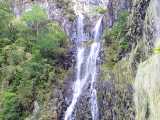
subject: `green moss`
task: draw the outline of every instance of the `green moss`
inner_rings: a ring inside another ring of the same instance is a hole
[[[134,75],[132,69],[131,70],[130,60],[128,59],[123,59],[117,63],[116,64],[113,69],[113,71],[116,77],[116,82],[121,85],[128,85],[128,84],[132,85],[134,79]]]
[[[101,14],[105,14],[107,11],[107,9],[102,7],[97,7],[96,10],[97,13]]]
[[[121,42],[120,43],[120,48],[124,49],[128,49],[129,46],[128,43],[129,42],[123,41]]]
[[[156,54],[160,54],[160,44],[158,42],[156,46],[153,50],[153,52]]]
[[[159,54],[160,54],[160,48],[154,48],[154,53]]]
[[[110,74],[111,72],[110,67],[112,66],[107,66],[110,64],[105,64],[101,65],[101,73],[100,80],[110,80],[111,78]]]
[[[103,80],[114,80],[114,83],[120,87],[122,87],[123,88],[129,86],[127,85],[132,85],[134,80],[134,73],[131,68],[130,64],[130,60],[128,59],[121,59],[123,60],[116,62],[118,63],[114,63],[114,65],[109,66],[107,63],[102,65],[101,68],[101,75],[100,79]],[[114,75],[114,79],[112,78]]]

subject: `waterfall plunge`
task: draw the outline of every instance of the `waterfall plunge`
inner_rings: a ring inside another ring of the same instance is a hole
[[[73,96],[71,104],[69,106],[66,111],[64,120],[71,120],[72,118],[73,111],[78,100],[78,99],[82,93],[83,89],[87,81],[90,80],[91,84],[90,88],[91,96],[91,107],[92,119],[94,120],[98,120],[99,116],[98,110],[97,99],[97,94],[95,86],[96,76],[97,72],[96,65],[97,58],[99,54],[100,48],[100,44],[98,41],[100,37],[100,31],[102,19],[102,17],[101,16],[97,23],[94,29],[94,34],[95,34],[94,38],[95,42],[93,42],[90,46],[90,50],[88,54],[86,60],[84,55],[86,48],[85,48],[82,46],[78,47],[77,59],[77,68],[76,81],[74,82],[73,89]],[[78,18],[78,39],[79,41],[83,41],[84,40],[83,27],[83,16],[81,13]],[[84,75],[82,76],[81,74],[83,70],[85,71]],[[82,70],[83,66],[82,68],[83,63],[85,66],[85,68],[83,69]]]
[[[80,95],[82,91],[83,85],[81,83],[81,71],[82,65],[84,61],[84,50],[86,50],[82,47],[78,47],[77,50],[78,48],[77,53],[77,69],[76,76],[76,80],[73,86],[73,96],[72,101],[70,105],[67,109],[67,111],[66,111],[64,120],[68,120],[71,119],[73,111],[77,102],[78,98]],[[83,21],[84,17],[81,13],[78,17],[77,23],[78,39],[77,38],[78,42],[79,42],[83,40],[84,40],[83,27]]]
[[[92,58],[93,63],[91,67],[92,67],[92,68],[93,73],[91,73],[92,77],[91,75],[91,109],[92,119],[94,120],[98,120],[99,118],[98,106],[97,101],[97,92],[95,87],[96,75],[97,77],[96,73],[97,75],[96,60],[97,59],[100,49],[100,43],[98,41],[100,39],[100,35],[101,31],[100,33],[102,20],[103,17],[101,17],[98,21],[94,29],[94,35],[95,33],[94,38],[94,39],[96,42],[93,43],[91,47],[92,49],[90,50],[94,53],[91,53],[95,56],[92,56],[96,58]]]
[[[160,118],[160,75],[160,54],[158,53],[154,53],[149,59],[139,65],[136,77],[135,84],[135,94],[134,98],[136,107],[136,120],[143,120],[147,119],[152,120],[159,120]],[[150,4],[148,12],[150,15],[149,14],[150,19],[154,22],[154,26],[153,24],[155,30],[154,34],[153,41],[155,41],[155,49],[158,48],[159,50],[160,46],[159,47],[160,39],[160,10],[159,6],[160,2],[159,0],[152,0]]]

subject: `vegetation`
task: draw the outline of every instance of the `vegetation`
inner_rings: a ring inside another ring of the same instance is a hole
[[[108,63],[104,66],[110,68],[113,68],[114,64],[118,61],[119,57],[119,52],[123,50],[127,50],[129,46],[128,42],[126,38],[127,27],[126,29],[127,24],[128,12],[126,11],[121,11],[117,20],[113,25],[112,28],[107,28],[105,32],[104,31],[105,45],[108,47],[105,47],[106,62],[104,63]]]
[[[160,52],[160,48],[156,48],[154,49],[154,53],[155,53],[159,54]]]
[[[121,11],[121,12],[111,28],[107,28],[105,32],[104,33],[104,40],[105,38],[104,45],[104,56],[105,56],[103,64],[101,66],[101,72],[100,79],[106,84],[102,91],[98,90],[98,97],[99,101],[103,100],[104,106],[103,104],[101,110],[105,112],[102,119],[113,119],[113,115],[114,114],[116,114],[114,119],[121,119],[119,120],[126,119],[130,119],[135,114],[134,111],[135,111],[133,97],[133,91],[132,86],[134,78],[133,69],[131,66],[130,61],[131,61],[128,57],[124,57],[124,56],[120,59],[121,51],[126,50],[128,49],[129,45],[127,38],[126,40],[127,26],[128,12],[126,11]],[[114,111],[112,115],[110,111]],[[108,107],[108,104],[112,106]],[[106,91],[105,92],[105,87],[106,87]],[[126,53],[124,52],[122,52],[122,53]],[[108,83],[108,88],[107,86]]]
[[[106,13],[107,9],[106,11],[106,8],[101,7],[97,7],[96,10],[96,12],[100,13],[98,14],[102,14]]]
[[[156,46],[153,50],[155,52],[153,53],[159,54],[160,52],[160,44],[158,42]]]
[[[51,83],[54,82],[58,84],[62,80],[63,80],[67,72],[65,72],[69,69],[65,67],[64,59],[67,59],[66,55],[68,48],[68,41],[67,37],[63,31],[58,24],[47,19],[47,15],[45,11],[41,8],[39,6],[33,5],[32,10],[24,13],[21,18],[15,18],[15,17],[10,9],[10,2],[1,0],[0,3],[0,21],[1,19],[0,29],[1,33],[0,34],[0,84],[1,88],[0,93],[1,100],[0,101],[0,120],[23,120],[33,111],[34,107],[34,102],[35,100],[43,106],[45,100],[49,98],[49,89],[51,89]]]
[[[126,29],[127,31],[126,27],[128,15],[129,14],[128,11],[122,11],[119,15],[117,20],[114,24],[113,27],[108,30],[107,28],[105,34],[106,42],[109,42],[109,40],[117,42],[115,41],[118,41],[122,46],[122,42],[127,42],[125,39],[126,39],[125,37]],[[127,43],[123,43],[125,44]]]

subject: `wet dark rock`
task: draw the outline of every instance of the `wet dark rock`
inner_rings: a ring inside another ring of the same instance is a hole
[[[150,0],[139,0],[138,3],[137,1],[135,5],[134,5],[132,14],[130,19],[128,23],[130,23],[129,26],[130,30],[129,28],[128,36],[128,40],[130,41],[130,46],[133,46],[133,44],[137,44],[138,42],[138,41],[142,40],[144,28],[144,22],[146,14],[146,12],[150,2]]]
[[[98,97],[99,109],[101,114],[100,115],[100,119],[103,120],[123,120],[134,120],[135,118],[134,106],[133,97],[133,88],[130,86],[129,86],[126,88],[119,86],[118,87],[114,81],[102,81],[101,82],[98,89]]]

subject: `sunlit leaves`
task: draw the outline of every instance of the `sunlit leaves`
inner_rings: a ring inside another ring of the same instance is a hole
[[[32,9],[24,13],[23,18],[27,23],[32,25],[35,24],[39,24],[39,23],[44,21],[48,19],[48,17],[46,13],[41,7],[37,5],[33,5]]]

